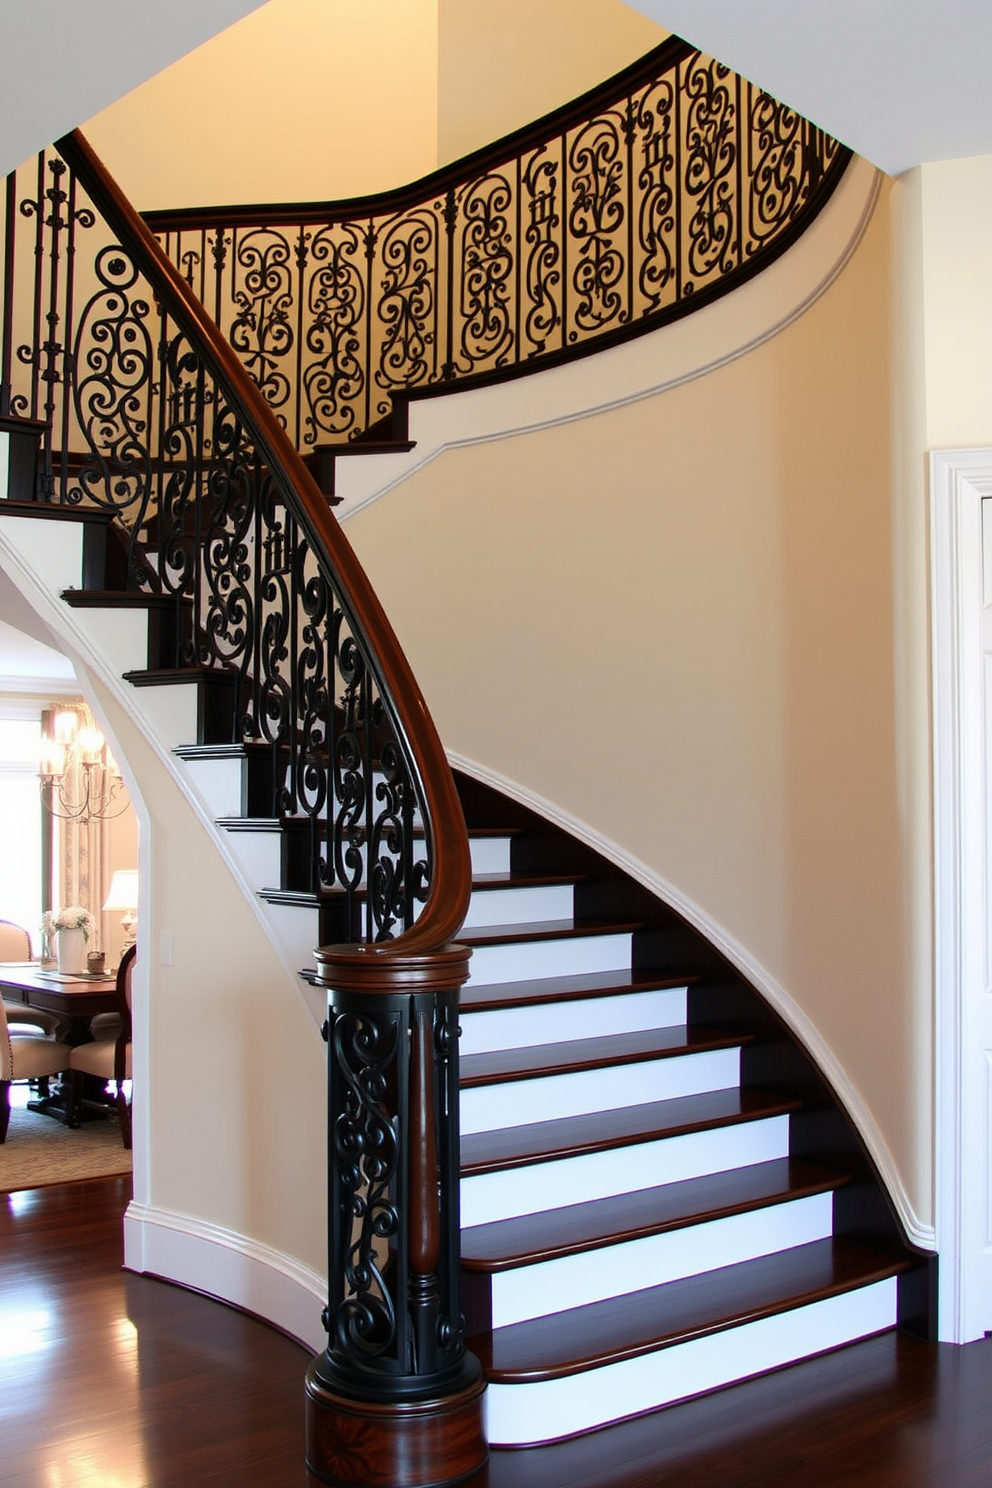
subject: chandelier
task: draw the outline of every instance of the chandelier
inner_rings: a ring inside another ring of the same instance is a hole
[[[129,798],[118,767],[86,703],[80,700],[48,713],[44,721],[39,772],[42,805],[52,816],[85,825],[91,821],[116,818],[127,809]]]

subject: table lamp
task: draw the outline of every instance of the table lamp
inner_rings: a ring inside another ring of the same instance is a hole
[[[105,911],[123,911],[122,924],[125,938],[122,950],[126,950],[135,943],[138,896],[138,870],[114,870],[109,893],[103,905]]]

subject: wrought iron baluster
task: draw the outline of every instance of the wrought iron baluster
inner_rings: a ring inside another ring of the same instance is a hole
[[[10,415],[13,409],[13,353],[16,255],[17,243],[16,231],[17,173],[12,171],[7,177],[5,191],[3,301],[0,321],[0,416]]]

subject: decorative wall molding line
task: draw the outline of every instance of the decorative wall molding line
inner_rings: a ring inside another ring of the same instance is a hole
[[[555,427],[627,406],[708,375],[760,347],[798,320],[835,282],[861,243],[880,197],[884,176],[866,161],[854,159],[827,205],[801,239],[770,267],[731,294],[684,319],[596,355],[504,383],[409,401],[408,433],[415,446],[407,452],[371,454],[338,460],[334,493],[342,500],[336,514],[343,523],[414,475],[446,451]]]
[[[125,1267],[136,1272],[161,1277],[206,1294],[265,1320],[316,1353],[327,1345],[320,1317],[326,1301],[326,1280],[310,1268],[264,1244],[221,1226],[163,1208],[132,1202],[125,1213]]]
[[[984,620],[982,502],[992,496],[992,448],[935,451],[930,460],[931,528],[932,700],[934,822],[934,930],[936,1114],[935,1135],[935,1212],[941,1263],[939,1334],[942,1341],[964,1343],[981,1336],[992,1324],[992,1252],[989,1247],[990,1180],[987,1145],[992,1138],[986,1080],[988,1026],[981,1013],[988,996],[985,956],[988,858],[986,800],[990,767],[987,750],[982,630]]]
[[[865,1142],[910,1241],[926,1251],[937,1248],[934,1227],[921,1221],[912,1205],[893,1156],[867,1104],[819,1030],[775,977],[723,926],[681,890],[599,831],[527,788],[470,758],[448,751],[450,765],[509,796],[572,835],[610,861],[676,911],[715,946],[768,1001],[812,1057]]]

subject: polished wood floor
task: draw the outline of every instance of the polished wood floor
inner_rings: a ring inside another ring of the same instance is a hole
[[[303,1465],[302,1349],[266,1326],[207,1299],[121,1270],[121,1221],[130,1179],[113,1178],[4,1195],[0,1220],[0,1485],[8,1488],[316,1488]],[[989,1488],[992,1483],[992,1338],[964,1348],[932,1347],[894,1334],[573,1443],[537,1451],[497,1453],[470,1488],[863,1488]]]

